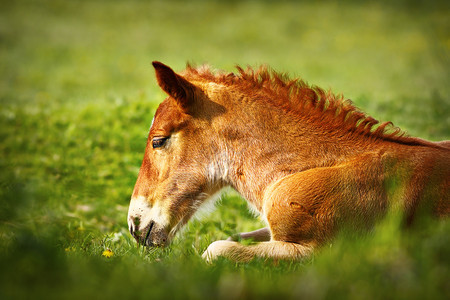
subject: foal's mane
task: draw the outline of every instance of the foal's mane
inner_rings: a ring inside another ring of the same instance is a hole
[[[209,66],[205,65],[194,67],[188,64],[186,70],[181,73],[187,80],[207,81],[234,87],[251,94],[264,97],[257,97],[271,104],[296,114],[300,118],[304,118],[316,122],[327,128],[332,127],[362,135],[370,138],[386,140],[409,145],[429,145],[426,141],[416,138],[408,137],[404,131],[394,126],[392,122],[386,122],[382,123],[361,111],[348,99],[344,99],[342,95],[335,95],[330,91],[326,91],[316,86],[311,86],[299,78],[290,79],[286,74],[278,73],[264,65],[256,69],[249,67],[245,70],[239,66],[235,66],[240,74],[226,72],[218,70],[212,70]]]

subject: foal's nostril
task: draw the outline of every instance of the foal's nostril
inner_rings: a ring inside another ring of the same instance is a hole
[[[129,225],[129,231],[130,233],[138,243],[139,244],[141,244],[145,246],[153,246],[153,244],[150,237],[155,224],[154,220],[144,228],[139,227],[140,223],[140,219],[139,217],[135,217],[130,220]]]
[[[148,239],[150,235],[154,225],[154,224],[153,220],[150,224],[144,240],[143,240],[142,244],[150,246],[152,245],[151,241],[148,241]]]
[[[130,224],[129,229],[130,234],[133,236],[134,236],[134,228],[133,224]]]

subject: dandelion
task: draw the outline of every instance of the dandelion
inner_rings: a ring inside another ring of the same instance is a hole
[[[114,255],[113,250],[112,252],[109,248],[105,250],[104,250],[102,254],[102,256],[107,257],[105,258],[109,258],[113,256]]]

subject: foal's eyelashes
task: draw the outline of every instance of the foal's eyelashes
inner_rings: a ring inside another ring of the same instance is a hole
[[[154,137],[152,140],[152,145],[153,149],[158,148],[159,148],[165,145],[166,141],[170,138],[168,137]]]

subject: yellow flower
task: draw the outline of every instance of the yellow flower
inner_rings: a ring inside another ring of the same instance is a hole
[[[113,256],[114,255],[113,250],[112,252],[109,248],[105,250],[104,250],[102,254],[102,256],[107,257],[105,258],[109,258]]]

